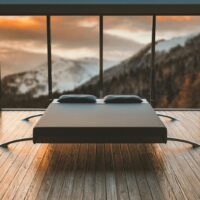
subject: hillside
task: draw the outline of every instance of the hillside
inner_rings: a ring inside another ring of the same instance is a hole
[[[189,36],[180,38],[176,38],[168,41],[161,41],[156,44],[156,54],[155,65],[156,69],[155,80],[155,91],[156,95],[155,102],[155,107],[200,107],[200,56],[200,35]],[[151,62],[150,45],[142,50],[137,54],[113,67],[104,72],[104,94],[137,94],[148,99],[149,98],[150,78],[150,66]],[[71,93],[96,93],[98,86],[98,77],[95,77]]]
[[[29,107],[41,107],[47,104],[42,102],[44,100],[46,101],[48,93],[48,84],[47,63],[43,63],[32,69],[33,70],[28,70],[18,73],[11,74],[3,77],[2,82],[2,100],[3,106],[14,107],[26,106]],[[52,86],[53,92],[60,94],[67,90],[71,90],[79,86],[88,80],[92,77],[98,74],[98,59],[92,58],[86,58],[79,60],[68,60],[61,58],[57,58],[52,60],[52,80],[53,78]],[[40,99],[39,102],[36,100]]]
[[[155,99],[156,107],[200,107],[200,48],[200,35],[191,35],[183,37],[175,38],[167,40],[158,41],[156,47],[156,60],[155,65],[156,69],[155,80],[155,91],[156,95]],[[108,69],[104,69],[104,95],[109,94],[137,94],[148,99],[149,99],[150,79],[151,53],[150,55],[151,44],[149,44],[135,55]],[[4,77],[2,81],[2,97],[3,95],[2,102],[4,107],[43,107],[48,104],[47,89],[47,72],[44,64],[37,67],[37,70],[28,71]],[[53,63],[53,85],[54,97],[57,97],[62,94],[71,93],[86,93],[98,95],[99,83],[97,61],[89,58],[81,61],[73,61],[61,59],[55,60]]]

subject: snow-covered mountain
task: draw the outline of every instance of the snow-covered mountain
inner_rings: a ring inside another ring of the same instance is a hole
[[[71,90],[79,86],[88,80],[92,77],[98,74],[99,70],[98,65],[99,67],[98,59],[92,58],[86,58],[78,60],[66,60],[62,58],[57,58],[52,61],[52,72],[53,88],[53,92],[61,93],[65,91]],[[29,93],[31,92],[34,98],[38,97],[42,95],[48,95],[48,86],[47,67],[47,63],[44,63],[36,67],[30,71],[25,71],[20,73],[9,75],[4,77],[2,82],[5,84],[6,82],[6,88],[15,88],[16,94],[19,95]]]
[[[52,86],[53,92],[60,93],[67,91],[72,90],[81,85],[99,73],[99,60],[95,58],[85,58],[77,60],[69,60],[57,57],[52,60]],[[22,72],[5,76],[2,81],[4,85],[3,87],[8,89],[8,91],[15,91],[16,95],[24,95],[28,93],[32,95],[33,98],[36,98],[40,96],[48,94],[48,82],[47,63],[44,63],[36,67],[31,70],[26,70]],[[110,66],[112,62],[107,61],[105,66]]]
[[[44,63],[47,58],[46,54],[44,53],[37,53],[25,51],[18,49],[2,47],[0,49],[0,59],[1,73],[1,77],[4,77],[10,75],[19,73],[30,70],[33,70],[34,68],[42,63]]]
[[[200,60],[200,35],[194,34],[188,36],[172,38],[173,39],[157,41],[156,48],[156,58],[155,63],[156,67],[155,82],[156,86],[159,85],[156,89],[156,101],[158,106],[165,107],[171,106],[180,107],[194,107],[200,105],[200,102],[194,102],[194,100],[200,98],[199,87],[200,89]],[[131,57],[118,64],[112,65],[114,63],[106,61],[106,65],[104,73],[104,94],[136,94],[148,98],[149,96],[151,65],[151,44],[149,44]],[[98,59],[92,58],[88,58],[77,60],[68,60],[61,58],[53,58],[52,64],[53,92],[59,95],[69,92],[72,93],[88,93],[98,95],[99,79],[98,75],[99,71],[99,63]],[[2,80],[2,86],[3,104],[8,105],[11,107],[17,107],[11,102],[14,97],[18,103],[18,107],[31,107],[44,105],[45,100],[43,97],[47,96],[48,90],[47,63],[43,63],[29,71],[26,71],[5,76]]]
[[[173,48],[177,46],[182,46],[183,48],[188,40],[193,38],[200,33],[194,33],[192,34],[186,35],[184,36],[176,37],[166,40],[161,40],[161,41],[157,43],[155,48],[156,52],[160,52],[165,51],[163,52],[168,52]]]
[[[200,34],[196,34],[178,38],[174,38],[167,40],[157,41],[155,59],[155,85],[154,90],[156,95],[154,100],[155,106],[162,107],[192,107],[196,108],[200,106],[200,94],[199,90],[200,86]],[[104,72],[104,95],[111,94],[137,94],[148,99],[149,97],[151,67],[151,44],[149,44],[138,53],[116,65]],[[98,94],[96,89],[98,86],[98,77],[94,77],[89,81],[76,89],[73,93],[78,93],[83,92]]]

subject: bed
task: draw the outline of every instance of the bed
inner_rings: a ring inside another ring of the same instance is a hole
[[[158,116],[150,104],[144,98],[142,103],[125,103],[105,104],[102,99],[98,99],[96,103],[92,104],[82,103],[59,103],[56,98],[47,108],[44,114],[29,117],[25,120],[38,116],[42,116],[33,129],[33,137],[14,140],[0,144],[0,147],[7,148],[9,144],[24,141],[31,140],[35,143],[165,143],[170,140],[173,141],[189,143],[194,147],[200,147],[200,144],[195,142],[177,138],[172,138],[167,136],[167,129]]]
[[[58,103],[56,99],[51,103],[43,116],[36,125],[33,130],[33,142],[36,143],[167,143],[167,129],[158,117],[149,103],[145,99],[143,103],[135,104],[107,104],[103,103],[103,100],[99,99],[96,104],[86,104]]]

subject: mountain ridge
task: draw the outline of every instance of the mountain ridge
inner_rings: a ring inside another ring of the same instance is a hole
[[[184,42],[171,47],[168,51],[156,51],[155,60],[155,82],[156,86],[155,90],[156,96],[154,100],[156,107],[200,107],[200,101],[196,100],[200,98],[200,93],[198,88],[200,88],[200,34],[190,37]],[[114,66],[104,70],[104,95],[111,94],[137,94],[149,100],[151,64],[151,44],[148,44],[136,54]],[[94,65],[88,63],[89,57],[84,64],[83,60],[80,67],[80,61],[76,61],[76,64],[71,63],[68,67],[68,72],[76,77],[71,82],[72,87],[70,86],[70,78],[64,75],[62,70],[57,73],[57,77],[53,83],[53,89],[57,83],[64,84],[64,85],[58,87],[64,90],[54,90],[54,97],[69,93],[87,93],[99,96],[99,79],[98,74],[99,70],[97,66],[97,71],[92,71],[86,72],[84,77],[83,74],[85,69],[91,69]],[[42,93],[38,96],[33,95],[38,92],[38,86],[41,91],[45,90],[47,96],[47,77],[41,76],[46,82],[46,86],[39,84],[34,77],[37,75],[32,72],[34,74],[32,80],[35,80],[34,84],[28,83],[33,86],[30,91],[24,93],[25,95],[18,93],[17,87],[12,87],[13,76],[2,80],[2,87],[7,89],[3,91],[3,95],[6,95],[7,103],[4,99],[3,105],[7,104],[11,107],[13,106],[12,99],[17,94],[17,102],[22,105],[32,107],[31,103],[36,107],[39,105],[44,106],[48,98]],[[158,45],[168,40],[162,40],[157,42]],[[55,76],[54,71],[52,71],[54,78]],[[84,81],[78,79],[82,77]],[[65,62],[65,58],[61,61]],[[72,61],[67,61],[68,64]],[[60,81],[61,79],[66,81]],[[21,80],[15,79],[19,81],[17,83]],[[55,66],[54,61],[53,64]]]
[[[200,93],[197,88],[200,87],[200,79],[198,78],[200,75],[200,34],[193,36],[188,38],[184,45],[177,44],[177,46],[173,46],[169,51],[156,51],[155,60],[155,83],[156,87],[155,90],[156,96],[154,100],[156,107],[200,107],[200,101],[194,99],[200,99]],[[151,55],[149,51],[151,47],[150,43],[137,54],[113,67],[105,71],[104,72],[104,95],[111,94],[136,94],[148,99],[149,99],[151,64]],[[98,77],[95,77],[70,93],[76,93],[90,91],[93,93],[98,86]],[[192,94],[189,90],[194,91]],[[159,45],[159,41],[157,41],[157,45]]]

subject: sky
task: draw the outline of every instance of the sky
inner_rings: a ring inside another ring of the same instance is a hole
[[[0,62],[11,62],[16,64],[29,62],[33,57],[34,63],[31,65],[39,64],[40,60],[46,59],[46,18],[43,16],[0,16]],[[98,16],[52,16],[51,20],[52,32],[52,53],[54,57],[62,57],[68,59],[80,59],[86,57],[90,57],[99,58],[99,20]],[[104,16],[104,56],[105,60],[120,61],[133,55],[147,44],[151,42],[151,16]],[[174,37],[186,35],[195,32],[200,32],[200,16],[157,16],[157,28],[156,39],[169,39]]]

